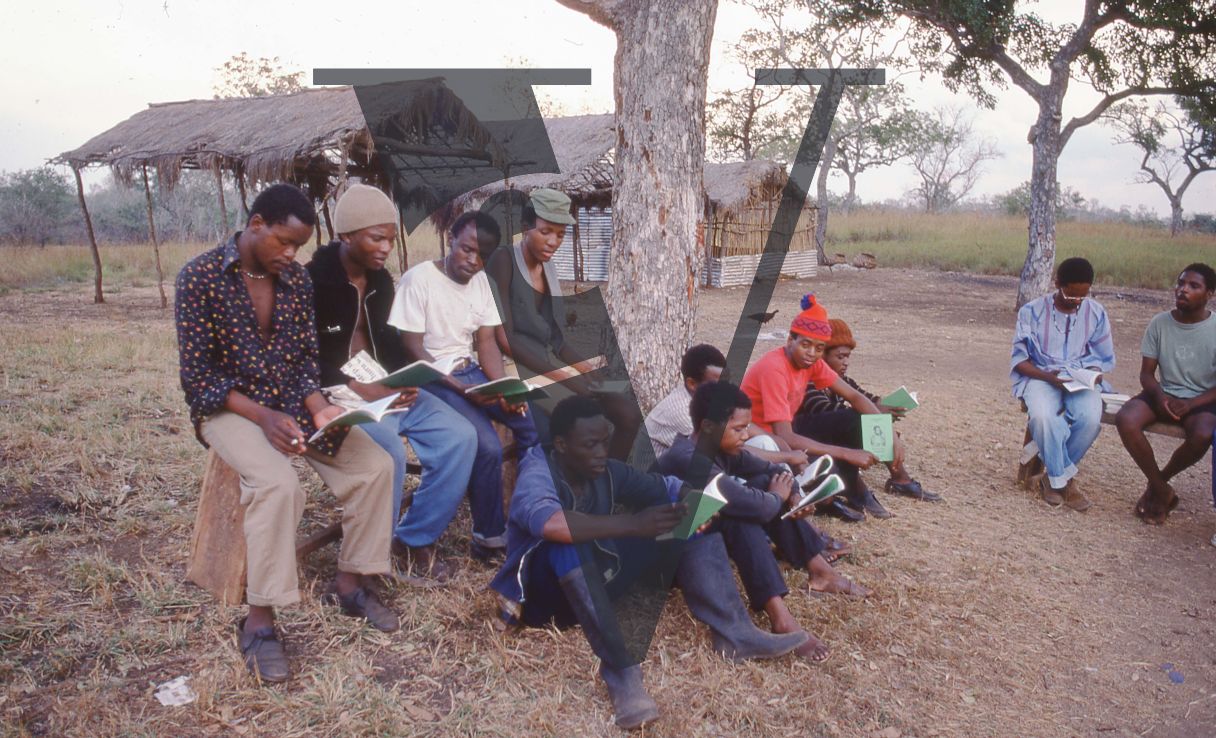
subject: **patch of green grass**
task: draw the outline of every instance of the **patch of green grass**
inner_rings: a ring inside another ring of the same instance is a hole
[[[909,212],[859,210],[851,214],[831,213],[828,223],[828,252],[839,251],[851,256],[862,250],[876,255],[881,266],[923,268],[984,274],[1018,275],[1023,267],[1028,245],[1026,218],[967,213],[938,215]],[[1197,261],[1211,263],[1216,262],[1216,235],[1187,232],[1171,239],[1167,230],[1119,223],[1060,222],[1057,226],[1057,259],[1080,255],[1094,263],[1097,282],[1105,285],[1168,289],[1184,265]]]

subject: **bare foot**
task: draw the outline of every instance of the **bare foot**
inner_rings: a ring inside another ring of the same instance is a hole
[[[869,592],[865,587],[839,574],[829,577],[818,578],[812,577],[809,583],[810,592],[817,595],[832,594],[840,594],[853,597],[864,598],[868,596]]]
[[[796,655],[814,664],[820,664],[825,662],[830,658],[832,653],[830,648],[821,640],[815,635],[805,630],[808,637],[807,642],[794,651]]]

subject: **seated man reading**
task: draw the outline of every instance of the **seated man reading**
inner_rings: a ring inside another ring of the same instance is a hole
[[[317,472],[342,504],[343,535],[334,587],[343,612],[368,619],[378,630],[396,631],[399,621],[362,582],[362,575],[390,573],[392,459],[361,429],[331,432],[310,445],[307,438],[343,411],[321,394],[311,280],[294,256],[312,235],[316,215],[309,197],[291,185],[274,185],[254,200],[244,231],[188,262],[176,281],[176,315],[181,381],[198,437],[239,474],[246,541],[248,614],[239,627],[239,643],[249,670],[265,681],[285,681],[289,676],[287,657],[274,629],[274,609],[299,601],[295,540],[306,497],[290,459],[301,455]]]
[[[1216,290],[1216,272],[1208,264],[1196,263],[1186,267],[1178,277],[1174,292],[1175,308],[1152,317],[1142,341],[1141,393],[1127,402],[1117,415],[1116,424],[1124,445],[1147,479],[1147,488],[1135,506],[1135,513],[1146,522],[1161,525],[1180,500],[1169,483],[1172,478],[1201,459],[1211,444],[1216,422],[1216,318],[1207,306]],[[1152,448],[1145,436],[1144,427],[1157,421],[1181,423],[1187,437],[1163,467],[1158,467]]]
[[[770,351],[746,371],[741,387],[752,402],[753,425],[773,437],[780,447],[804,452],[808,458],[826,455],[833,457],[837,469],[846,484],[845,502],[834,497],[829,509],[847,520],[856,521],[863,519],[866,512],[880,518],[891,517],[861,480],[858,470],[868,468],[878,461],[873,453],[861,449],[860,414],[879,413],[878,409],[870,399],[840,378],[821,358],[832,335],[827,310],[809,293],[802,300],[803,311],[792,321],[786,345]],[[795,418],[795,413],[811,384],[818,389],[830,389],[858,412],[849,414],[832,413]],[[897,435],[893,442],[895,463],[902,463],[904,447]]]
[[[502,323],[484,270],[483,257],[497,247],[501,229],[492,217],[474,210],[460,215],[451,228],[450,252],[441,259],[424,262],[407,271],[400,280],[387,323],[400,330],[407,360],[441,362],[448,366],[448,377],[425,388],[464,418],[476,430],[476,453],[472,460],[468,487],[473,523],[471,550],[474,557],[484,560],[502,553],[506,544],[501,465],[503,448],[491,420],[507,425],[512,431],[520,455],[537,443],[536,430],[524,404],[512,405],[499,398],[465,394],[468,388],[505,376],[502,356],[496,343],[495,327]]]
[[[1085,370],[1105,375],[1115,368],[1115,358],[1110,326],[1105,310],[1099,303],[1088,296],[1094,276],[1093,266],[1086,259],[1075,257],[1061,262],[1057,270],[1055,292],[1027,303],[1019,310],[1011,357],[1011,376],[1014,396],[1025,402],[1030,433],[1042,459],[1046,476],[1039,489],[1043,500],[1052,507],[1063,504],[1077,511],[1087,510],[1091,504],[1076,483],[1077,466],[1099,434],[1102,409],[1101,391],[1110,389],[1104,379],[1093,389],[1070,391],[1065,386],[1076,370]]]
[[[414,388],[392,389],[376,383],[363,383],[343,373],[341,367],[358,352],[365,351],[389,373],[409,364],[398,330],[387,323],[393,299],[393,280],[385,266],[397,234],[397,209],[387,195],[372,186],[353,184],[338,199],[333,220],[339,239],[318,249],[306,267],[313,281],[322,385],[339,403],[354,406],[399,392],[398,406],[409,406],[409,411],[386,416],[382,421],[360,426],[393,457],[393,550],[406,570],[444,582],[450,569],[435,556],[435,543],[453,518],[468,486],[470,466],[458,460],[473,459],[477,441],[474,429],[463,417],[434,395]],[[401,512],[407,456],[400,436],[407,436],[423,468],[421,481],[403,518]]]
[[[656,537],[673,529],[687,512],[677,500],[682,485],[677,479],[642,473],[608,456],[614,430],[595,399],[576,395],[558,402],[551,417],[552,448],[533,447],[521,462],[517,489],[510,508],[507,560],[490,585],[500,596],[505,621],[537,627],[553,623],[562,628],[578,623],[594,653],[601,659],[600,675],[608,689],[618,726],[633,729],[658,717],[658,709],[642,685],[638,640],[643,647],[650,634],[620,628],[617,622],[630,615],[629,608],[646,608],[636,595],[646,589],[658,595],[656,617],[671,578],[680,587],[691,614],[711,627],[714,649],[730,659],[773,658],[797,649],[807,641],[806,633],[767,634],[754,626],[738,594],[722,540],[719,534],[695,534],[687,541],[655,541]],[[634,649],[625,642],[622,632],[630,633]]]
[[[773,550],[792,566],[808,571],[810,591],[867,595],[866,590],[836,573],[822,555],[825,549],[825,539],[803,519],[782,519],[780,515],[799,499],[794,490],[793,477],[787,468],[759,459],[745,445],[751,420],[751,402],[745,394],[734,384],[708,382],[699,386],[692,398],[689,410],[694,430],[691,436],[678,436],[670,449],[660,457],[656,468],[662,474],[687,478],[701,443],[717,441],[716,452],[710,461],[710,475],[725,474],[720,486],[727,503],[714,527],[722,533],[727,550],[737,566],[753,610],[763,610],[769,617],[773,632],[781,633],[802,631],[783,600],[789,592]],[[814,662],[826,661],[831,651],[815,636],[809,634],[809,641],[796,653]]]
[[[865,391],[847,373],[856,343],[850,328],[845,321],[833,318],[829,320],[833,337],[827,342],[823,360],[846,383],[872,401],[881,412],[891,414],[897,420],[907,412],[903,407],[891,407],[881,404],[881,398]],[[918,481],[912,478],[903,463],[886,462],[890,476],[884,489],[889,493],[903,495],[924,501],[936,502],[942,499],[939,495],[924,490]],[[838,412],[852,413],[856,411],[848,407],[846,401],[829,388],[819,389],[809,384],[806,394],[796,416]]]

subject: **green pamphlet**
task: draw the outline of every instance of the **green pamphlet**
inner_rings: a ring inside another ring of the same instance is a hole
[[[539,387],[517,378],[508,376],[465,389],[465,394],[492,397],[500,396],[512,402],[516,402],[526,399],[537,399],[549,397],[548,393]]]
[[[446,375],[436,365],[424,360],[418,360],[378,380],[380,384],[392,388],[401,388],[420,387],[437,380],[441,379]]]
[[[920,406],[915,393],[909,392],[905,386],[902,386],[888,395],[880,399],[880,403],[889,407],[898,407],[910,410]]]
[[[894,440],[893,417],[889,414],[863,414],[860,416],[862,435],[862,448],[874,454],[881,462],[890,462],[894,460],[893,451]]]
[[[807,493],[781,517],[785,519],[795,515],[805,507],[816,504],[844,491],[845,485],[841,477],[835,473],[824,478],[817,487]]]
[[[687,507],[688,511],[683,519],[671,532],[658,536],[656,540],[665,540],[677,538],[683,540],[687,539],[728,503],[719,487],[723,474],[719,474],[712,478],[703,490],[687,494],[682,501]]]

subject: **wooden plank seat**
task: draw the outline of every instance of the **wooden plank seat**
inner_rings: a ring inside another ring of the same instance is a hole
[[[243,526],[245,508],[240,503],[240,476],[213,451],[208,451],[195,521],[185,579],[205,589],[223,605],[236,605],[243,602],[246,582],[246,549]],[[503,485],[505,500],[509,501],[517,475],[517,464],[514,439],[508,427],[494,424],[504,448]],[[342,537],[341,522],[335,522],[297,542],[296,551],[297,561],[301,562],[309,555]],[[406,472],[411,475],[421,475],[423,469],[417,462],[408,462]],[[403,509],[412,499],[408,494],[403,501]],[[455,459],[453,463],[467,463]]]

